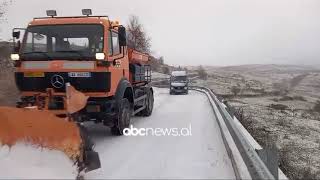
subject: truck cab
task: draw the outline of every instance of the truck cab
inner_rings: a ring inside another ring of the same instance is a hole
[[[180,93],[188,94],[189,87],[188,86],[189,82],[188,78],[187,73],[186,71],[174,71],[171,73],[170,80],[170,94],[182,94]]]
[[[19,107],[33,106],[43,109],[49,110],[60,116],[67,114],[66,87],[68,83],[88,98],[85,107],[75,114],[74,120],[81,122],[88,121],[100,122],[111,128],[113,134],[122,135],[125,128],[129,127],[131,115],[151,116],[153,105],[153,92],[152,87],[148,84],[151,80],[151,71],[148,54],[136,51],[127,46],[126,37],[126,28],[117,21],[112,21],[106,16],[91,16],[91,9],[82,9],[83,16],[71,16],[65,17],[57,15],[56,11],[52,10],[47,11],[47,17],[34,18],[24,30],[24,36],[20,35],[22,28],[17,28],[13,29],[14,51],[10,58],[15,61],[15,79],[17,86],[21,93],[21,101],[16,105]]]

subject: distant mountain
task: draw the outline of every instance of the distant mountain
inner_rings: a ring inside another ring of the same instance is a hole
[[[289,65],[269,64],[250,64],[248,65],[229,66],[221,67],[206,67],[207,70],[222,71],[240,72],[244,72],[251,73],[249,72],[256,73],[266,73],[270,72],[275,73],[303,73],[316,71],[320,71],[320,66],[299,65]]]

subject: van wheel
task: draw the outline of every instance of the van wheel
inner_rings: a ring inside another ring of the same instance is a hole
[[[128,100],[128,99],[125,98],[121,100],[118,111],[115,121],[115,126],[111,127],[111,133],[114,135],[119,135],[117,136],[123,135],[123,131],[125,128],[129,128],[131,115],[131,111],[130,104]]]
[[[151,115],[153,110],[154,102],[154,97],[152,92],[149,88],[147,91],[146,107],[145,109],[138,113],[138,115],[147,117]]]

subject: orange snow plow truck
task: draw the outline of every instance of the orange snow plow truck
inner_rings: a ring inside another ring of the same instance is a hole
[[[81,164],[82,168],[88,171],[99,168],[100,164],[98,154],[93,151],[93,146],[84,130],[83,122],[92,121],[110,127],[112,135],[123,135],[125,128],[130,127],[130,120],[132,115],[150,116],[153,109],[153,89],[149,84],[151,80],[151,71],[148,55],[128,48],[126,38],[126,29],[116,21],[110,21],[107,16],[92,16],[90,8],[82,10],[83,16],[67,17],[59,17],[54,10],[47,11],[48,17],[35,18],[31,21],[26,29],[18,28],[13,29],[14,52],[11,56],[16,68],[15,76],[16,84],[21,93],[21,99],[17,104],[17,108],[5,107],[0,107],[0,144],[12,145],[17,142],[22,141],[62,151],[73,160]],[[23,30],[25,35],[20,35]]]

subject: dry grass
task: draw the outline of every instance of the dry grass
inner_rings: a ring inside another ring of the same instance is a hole
[[[8,59],[1,59],[0,62],[0,69],[2,69],[2,71],[0,73],[0,105],[3,106],[15,106],[15,101],[16,103],[19,96],[19,93],[17,89],[15,84],[14,75],[13,71],[14,69],[11,63]]]
[[[280,150],[280,159],[279,166],[286,174],[290,179],[318,179],[317,174],[318,174],[317,170],[313,170],[312,167],[312,163],[311,152],[307,153],[304,152],[309,151],[311,151],[305,149],[294,142],[290,142],[282,147]],[[300,164],[293,163],[296,162],[299,161],[304,162]],[[296,152],[300,152],[302,155],[298,156]]]
[[[314,135],[314,131],[307,127],[296,126],[292,121],[294,117],[286,115],[279,110],[269,108],[267,112],[269,120],[263,117],[264,121],[274,122],[272,124],[259,121],[257,121],[258,116],[255,116],[250,108],[249,109],[240,107],[235,109],[235,115],[244,126],[262,147],[268,147],[275,144],[279,152],[279,166],[289,179],[319,179],[320,172],[317,158],[319,154],[320,140],[316,142],[312,141],[312,135]],[[306,139],[303,141],[298,140],[295,138],[302,138]],[[312,143],[316,143],[316,147],[313,147]]]
[[[313,109],[315,112],[320,113],[320,101],[317,101]]]

